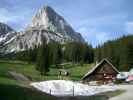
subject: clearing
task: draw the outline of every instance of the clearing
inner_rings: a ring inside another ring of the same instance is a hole
[[[58,79],[58,69],[53,66],[51,68],[49,74],[48,72],[48,76],[40,76],[39,71],[38,73],[35,69],[35,65],[33,64],[29,64],[24,62],[18,61],[4,61],[0,60],[0,100],[89,100],[107,100],[107,97],[104,95],[88,96],[80,97],[82,96],[68,97],[64,97],[58,98],[54,96],[49,95],[36,90],[29,86],[29,82],[25,82],[16,80],[8,73],[11,72],[15,72],[19,74],[21,74],[27,77],[33,81],[42,81],[54,79]],[[82,66],[73,65],[69,64],[70,65],[65,65],[65,68],[69,70],[71,74],[68,78],[68,79],[75,80],[79,80],[84,74],[85,73],[91,68],[89,67],[93,65],[91,63],[89,66],[89,64]]]

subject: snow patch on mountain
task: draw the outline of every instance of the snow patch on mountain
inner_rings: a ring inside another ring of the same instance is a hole
[[[6,38],[7,37],[0,37],[0,42],[4,41]]]

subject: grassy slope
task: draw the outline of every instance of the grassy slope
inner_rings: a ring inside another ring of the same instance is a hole
[[[0,61],[0,99],[3,100],[54,100],[52,99],[56,100],[56,98],[52,96],[46,95],[48,94],[43,94],[32,89],[28,87],[25,87],[21,84],[24,84],[13,79],[12,78],[8,73],[8,71],[15,71],[19,73],[21,73],[27,76],[32,78],[34,82],[35,81],[38,81],[50,79],[58,79],[58,69],[53,67],[52,69],[51,67],[49,74],[48,72],[48,76],[41,76],[38,74],[40,73],[35,70],[35,66],[32,64],[27,64],[23,62],[5,61]],[[69,79],[79,80],[83,75],[84,73],[88,71],[89,67],[89,65],[79,66],[66,65],[65,68],[70,71],[71,75],[70,75]]]
[[[0,72],[1,70],[0,76],[8,76],[7,73],[7,71],[15,71],[19,73],[21,73],[27,76],[32,78],[34,82],[35,81],[49,80],[53,79],[51,80],[55,79],[58,79],[58,69],[54,67],[50,68],[50,71],[47,76],[40,76],[39,72],[35,70],[35,65],[33,64],[29,64],[22,62],[6,62],[0,61]],[[75,65],[77,66],[73,65],[67,64],[69,65],[65,65],[64,68],[70,72],[70,74],[69,79],[76,80],[80,80],[83,75],[91,68],[90,66],[94,65],[92,64],[87,64],[83,66]]]

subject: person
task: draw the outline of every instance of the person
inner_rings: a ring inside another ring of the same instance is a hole
[[[69,72],[67,71],[65,71],[65,76],[69,76]]]
[[[62,73],[60,69],[59,72],[58,78],[61,79],[61,73]]]

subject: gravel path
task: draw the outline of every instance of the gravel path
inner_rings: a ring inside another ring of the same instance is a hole
[[[133,85],[119,85],[118,88],[126,91],[120,95],[110,98],[109,100],[133,100]]]

